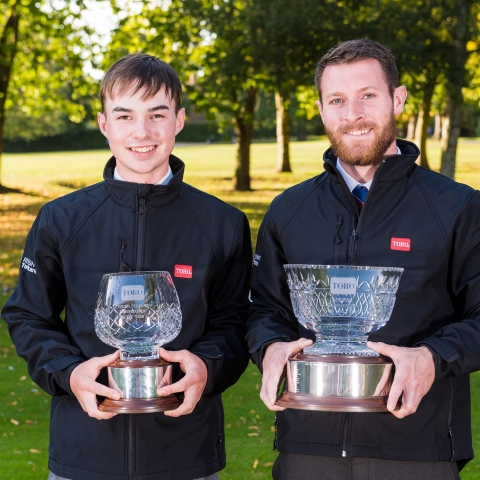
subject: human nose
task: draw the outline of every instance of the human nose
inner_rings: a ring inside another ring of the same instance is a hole
[[[365,116],[362,103],[355,101],[348,102],[344,111],[344,120],[350,123],[354,123],[362,120]]]
[[[138,139],[143,139],[148,137],[149,133],[148,123],[145,119],[139,118],[135,123],[134,133],[134,137]]]

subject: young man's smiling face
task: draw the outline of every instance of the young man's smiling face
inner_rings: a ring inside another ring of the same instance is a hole
[[[175,136],[183,129],[185,112],[182,108],[176,115],[174,101],[167,96],[164,87],[152,97],[142,98],[146,90],[142,89],[133,94],[131,90],[124,94],[106,98],[104,113],[98,113],[98,121],[101,131],[108,140],[110,149],[115,157],[119,175],[128,182],[156,184],[168,173],[169,157],[175,145]]]
[[[332,65],[325,68],[321,81],[321,94],[322,102],[317,102],[327,133],[335,153],[343,162],[353,165],[360,166],[377,165],[387,155],[396,154],[395,129],[395,116],[402,112],[406,96],[406,91],[404,87],[397,87],[392,96],[389,91],[386,77],[379,62],[373,58],[348,64]]]

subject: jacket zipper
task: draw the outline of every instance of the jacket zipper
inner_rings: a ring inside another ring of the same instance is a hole
[[[346,413],[344,419],[343,429],[342,438],[342,451],[341,456],[343,457],[347,457],[347,449],[348,431],[350,420],[351,415],[350,413]]]
[[[454,445],[453,433],[451,425],[451,421],[453,402],[454,391],[453,384],[453,379],[451,378],[449,379],[450,387],[449,412],[448,413],[448,433],[450,442],[451,450],[451,456],[450,461],[453,463],[455,454]]]
[[[277,427],[278,419],[277,414],[275,414],[274,427],[274,437],[273,446],[273,450],[277,450]]]
[[[343,223],[344,216],[341,214],[339,214],[336,226],[335,235],[335,242],[336,244],[341,243],[341,240],[338,234],[340,228]]]
[[[119,255],[120,267],[120,272],[129,272],[133,271],[133,269],[126,261],[127,240],[125,239],[121,239],[121,247]]]
[[[382,163],[375,173],[375,175],[364,205],[362,211],[360,211],[353,197],[353,196],[341,174],[337,170],[337,174],[340,178],[340,181],[347,193],[353,207],[354,213],[354,226],[351,234],[349,238],[348,255],[348,261],[350,265],[357,265],[357,251],[359,232],[362,221],[365,215],[365,211],[367,206],[370,202],[372,192],[377,183],[375,177],[378,177],[378,173],[383,166]],[[346,413],[343,420],[342,443],[341,441],[342,451],[341,453],[342,457],[347,457],[348,429],[350,421],[351,415],[350,413]],[[337,223],[337,232],[339,227],[338,221]]]
[[[147,212],[146,205],[146,198],[142,196],[139,200],[138,216],[137,223],[137,243],[136,258],[135,267],[136,271],[141,271],[143,266],[144,241],[145,237],[145,232]]]
[[[126,414],[127,418],[128,429],[127,444],[127,480],[134,480],[135,476],[134,455],[134,446],[133,442],[134,434],[134,414]]]
[[[220,465],[222,470],[224,467],[224,465],[222,451],[222,446],[223,442],[222,439],[222,435],[221,432],[218,436],[218,450],[220,461]]]
[[[141,271],[143,267],[143,261],[144,245],[146,221],[146,196],[142,196],[138,201],[139,205],[138,209],[137,224],[137,242],[135,266],[135,271]],[[135,424],[134,414],[127,414],[128,420],[127,460],[127,470],[128,480],[134,480],[135,474],[134,428]]]

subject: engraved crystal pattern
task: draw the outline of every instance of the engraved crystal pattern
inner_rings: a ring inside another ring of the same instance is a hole
[[[120,350],[122,360],[151,359],[158,358],[158,347],[171,341],[178,336],[182,326],[182,316],[178,296],[172,278],[168,272],[130,272],[104,275],[101,284],[95,314],[95,330],[98,337],[105,343]]]
[[[365,344],[369,334],[384,326],[391,316],[403,268],[385,267],[351,266],[299,265],[284,265],[294,313],[301,325],[316,333],[316,343],[303,351],[308,354],[325,355],[378,356],[377,353],[367,348]]]

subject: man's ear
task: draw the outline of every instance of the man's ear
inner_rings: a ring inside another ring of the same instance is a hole
[[[393,97],[394,109],[393,108],[394,115],[398,115],[402,113],[406,101],[407,95],[407,91],[405,87],[404,86],[400,86],[395,89]]]
[[[325,124],[323,116],[323,106],[321,100],[316,100],[316,102],[315,102],[319,110],[319,111],[323,124]]]
[[[183,129],[185,120],[185,109],[183,108],[181,108],[177,114],[176,117],[176,126],[175,135],[177,135]]]
[[[97,115],[97,119],[100,130],[103,135],[107,138],[108,138],[106,124],[106,115],[101,112],[100,111]]]

